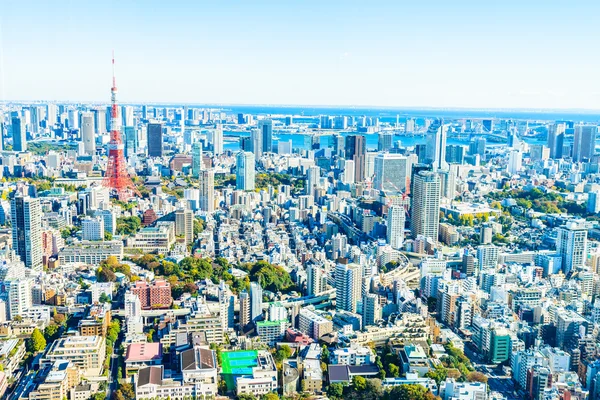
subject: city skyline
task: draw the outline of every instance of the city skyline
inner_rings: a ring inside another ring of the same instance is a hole
[[[600,83],[593,80],[597,55],[587,52],[600,34],[592,19],[599,5],[583,1],[576,6],[536,2],[529,4],[485,5],[464,1],[447,5],[437,1],[419,5],[382,2],[369,7],[353,2],[286,4],[259,2],[225,5],[184,2],[173,4],[131,2],[126,5],[77,4],[53,5],[33,1],[26,4],[8,6],[1,17],[0,101],[54,100],[106,102],[106,81],[110,66],[110,51],[115,50],[122,103],[196,104],[235,105],[252,104],[474,109],[600,109]]]

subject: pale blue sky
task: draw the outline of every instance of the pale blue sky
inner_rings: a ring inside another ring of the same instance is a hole
[[[109,102],[111,50],[115,49],[121,101],[269,104],[365,105],[412,107],[575,108],[600,109],[600,38],[600,1],[510,1],[448,1],[444,0],[400,1],[297,1],[289,0],[267,1],[165,1],[151,0],[53,1],[3,0],[0,4],[1,57],[0,62],[0,96],[5,99],[95,100]]]

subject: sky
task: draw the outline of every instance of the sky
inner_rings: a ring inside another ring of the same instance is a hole
[[[397,0],[388,1],[286,0],[211,0],[113,0],[91,1],[69,0],[1,0],[0,5],[0,100],[110,101],[111,51],[115,52],[120,102],[225,104],[319,105],[462,108],[600,109],[600,23],[600,1],[510,0],[499,1]]]

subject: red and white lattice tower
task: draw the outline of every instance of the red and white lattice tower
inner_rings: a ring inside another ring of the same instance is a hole
[[[116,97],[117,91],[114,64],[114,56],[113,54],[112,63],[113,78],[111,92],[111,112],[110,141],[108,145],[108,159],[106,171],[103,183],[105,187],[110,188],[113,195],[117,196],[119,200],[127,200],[135,195],[140,195],[132,181],[127,170],[127,164],[124,155],[124,145],[121,136],[120,129],[119,112]]]

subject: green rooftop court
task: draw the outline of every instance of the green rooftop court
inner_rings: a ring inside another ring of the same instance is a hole
[[[228,390],[235,390],[235,382],[236,378],[245,375],[252,375],[252,369],[258,365],[258,351],[254,350],[247,350],[242,351],[221,352],[222,364],[222,374],[227,386]]]

